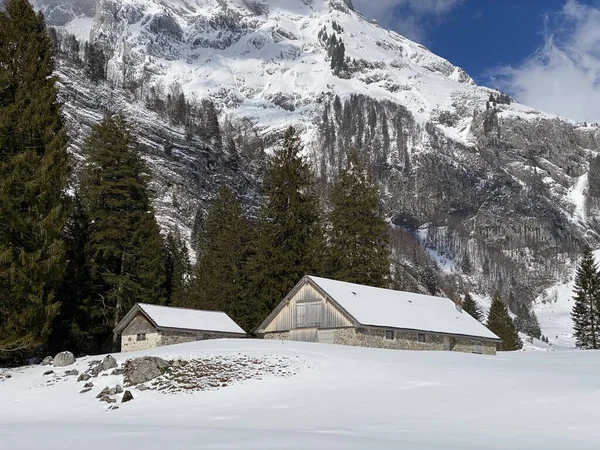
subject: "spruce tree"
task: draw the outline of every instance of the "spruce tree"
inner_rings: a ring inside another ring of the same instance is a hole
[[[59,310],[59,301],[55,293],[64,273],[64,245],[62,234],[68,215],[68,203],[65,196],[70,167],[67,151],[67,138],[57,98],[56,80],[53,74],[53,46],[41,14],[36,14],[27,0],[7,0],[0,12],[0,359],[30,354],[46,341],[51,331],[51,324]]]
[[[386,287],[390,278],[390,257],[388,243],[388,226],[379,211],[379,194],[368,171],[360,161],[358,155],[353,152],[349,155],[347,168],[341,172],[333,188],[330,201],[332,209],[328,216],[329,227],[328,236],[329,246],[327,268],[331,277],[338,280],[380,287]]]
[[[255,253],[251,260],[252,281],[250,294],[259,301],[260,309],[257,313],[258,317],[265,318],[304,275],[317,273],[321,252],[322,233],[320,223],[319,201],[313,190],[312,175],[308,165],[301,156],[302,145],[297,131],[291,126],[285,133],[281,146],[269,160],[264,179],[264,192],[267,199],[260,209],[254,247]]]
[[[188,300],[189,293],[188,290],[188,284],[191,274],[191,266],[188,249],[180,234],[176,230],[175,234],[169,233],[165,240],[165,292],[166,304],[177,306],[184,306]]]
[[[101,123],[93,127],[92,132],[85,144],[87,158],[82,189],[87,214],[90,220],[89,254],[94,286],[92,297],[91,319],[96,325],[93,330],[97,344],[108,350],[113,328],[136,302],[159,303],[164,302],[164,290],[165,274],[163,241],[159,231],[147,193],[147,169],[137,153],[135,140],[124,118],[119,115],[107,114]]]
[[[574,292],[574,304],[571,315],[573,322],[574,333],[577,347],[585,349],[600,349],[600,278],[598,271],[591,249],[587,246],[583,252],[581,260],[576,272]]]
[[[245,295],[248,283],[246,267],[251,249],[251,231],[249,223],[244,216],[242,207],[231,189],[226,186],[221,186],[208,212],[198,243],[199,255],[195,272],[195,279],[190,297],[193,308],[224,311],[246,330],[254,323],[254,308],[249,305],[251,299]]]
[[[482,322],[483,318],[483,313],[479,305],[476,300],[474,300],[472,296],[468,293],[466,293],[462,302],[462,309],[480,322]]]
[[[487,322],[487,327],[503,341],[499,346],[499,350],[504,351],[512,351],[522,349],[522,342],[519,337],[517,329],[512,319],[509,314],[507,307],[498,292],[492,297],[492,301],[488,315]]]

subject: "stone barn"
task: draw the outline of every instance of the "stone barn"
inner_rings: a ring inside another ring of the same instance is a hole
[[[306,275],[281,302],[256,331],[266,339],[277,339],[393,349],[453,351],[486,354],[495,354],[497,345],[501,340],[481,323],[462,310],[461,306],[450,299],[360,285]]]
[[[224,312],[198,310],[137,303],[125,316],[115,328],[114,332],[121,335],[121,352],[147,349],[162,346],[187,342],[202,340],[224,338],[242,338],[248,335]]]

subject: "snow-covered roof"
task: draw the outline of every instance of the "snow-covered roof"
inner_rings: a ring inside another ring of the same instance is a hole
[[[122,321],[124,328],[133,317],[128,318],[131,314],[136,312],[138,307],[158,328],[164,328],[188,330],[209,331],[231,333],[246,334],[244,330],[237,325],[227,314],[223,312],[171,307],[140,303],[139,302]],[[121,328],[121,323],[117,328]]]
[[[327,279],[313,276],[308,276],[314,283],[359,323],[365,325],[435,332],[478,337],[489,339],[500,339],[496,335],[474,318],[464,311],[459,311],[453,301],[447,298],[430,296],[413,293],[380,288]]]

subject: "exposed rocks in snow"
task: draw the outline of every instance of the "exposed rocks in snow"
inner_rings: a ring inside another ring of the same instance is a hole
[[[4,372],[0,372],[0,382],[6,381],[6,380],[11,378],[12,376],[11,374]]]
[[[51,365],[53,364],[53,360],[52,356],[48,356],[44,358],[41,363],[42,366]]]
[[[101,392],[97,394],[96,398],[101,398],[109,395],[110,388],[108,387],[106,387],[101,390],[103,391],[99,391]]]
[[[67,376],[77,376],[79,373],[80,372],[76,369],[71,369],[73,370],[69,370],[65,371],[64,375]]]
[[[85,382],[84,388],[91,388],[95,385],[91,382],[87,382],[86,384]]]
[[[86,381],[90,379],[91,377],[91,375],[87,373],[83,373],[81,374],[80,374],[77,380],[79,382]]]
[[[45,376],[54,374],[54,371],[53,370],[49,370],[43,373],[44,377]]]
[[[124,365],[124,370],[125,380],[128,385],[134,385],[152,380],[164,374],[166,370],[170,367],[169,363],[161,358],[148,356],[148,357],[137,358],[126,361]]]
[[[98,400],[101,402],[105,402],[110,404],[111,403],[116,403],[117,401],[117,400],[108,396],[104,396]]]
[[[91,391],[92,388],[90,387],[88,388],[84,388],[78,392],[81,394],[86,393],[90,391]]]
[[[121,402],[121,403],[125,403],[134,399],[133,395],[132,394],[129,390],[126,390],[123,395]]]
[[[75,359],[74,354],[68,351],[64,351],[59,353],[54,357],[53,362],[54,366],[57,367],[62,367],[71,365],[75,363]]]
[[[89,373],[94,377],[99,375],[100,373],[111,369],[117,367],[117,363],[114,357],[107,355],[103,360],[89,370]]]
[[[300,359],[276,355],[264,357],[251,357],[244,355],[222,356],[209,357],[187,361],[179,360],[177,365],[172,365],[164,375],[151,382],[149,389],[165,393],[188,392],[218,389],[226,387],[234,383],[250,379],[261,379],[269,377],[290,377],[296,374],[302,366]]]
[[[144,384],[140,384],[136,386],[136,389],[140,391],[145,391],[149,389],[150,388],[146,385]]]
[[[122,375],[124,373],[123,368],[115,368],[111,373],[111,375]]]

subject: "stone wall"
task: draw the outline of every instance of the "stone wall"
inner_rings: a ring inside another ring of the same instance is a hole
[[[153,330],[153,333],[145,333],[145,340],[137,340],[137,334],[133,335],[121,335],[121,352],[125,352],[143,350],[154,348],[160,345],[160,337],[159,333]]]
[[[151,323],[147,320],[143,314],[138,312],[138,313],[131,321],[123,331],[121,335],[136,335],[142,333],[155,333],[156,331]]]
[[[418,332],[394,330],[394,339],[385,339],[385,329],[366,327],[357,328],[352,328],[338,329],[334,330],[334,344],[368,347],[407,350],[427,350],[444,351],[446,348],[445,339],[454,338],[455,342],[452,351],[456,351],[470,353],[474,353],[476,349],[481,351],[482,354],[496,354],[496,343],[489,341],[483,341],[476,339],[439,334],[429,333],[425,333],[425,342],[418,342]],[[474,347],[480,343],[480,347]]]
[[[289,332],[268,332],[270,333],[265,333],[263,337],[264,339],[277,340],[289,340]]]

